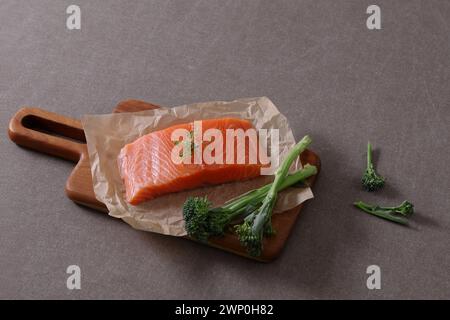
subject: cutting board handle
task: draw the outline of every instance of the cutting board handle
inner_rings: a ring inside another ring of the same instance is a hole
[[[37,108],[31,107],[22,107],[14,116],[10,122],[8,131],[10,139],[19,145],[40,152],[48,154],[72,161],[77,162],[81,156],[86,147],[86,142],[84,132],[80,121]]]

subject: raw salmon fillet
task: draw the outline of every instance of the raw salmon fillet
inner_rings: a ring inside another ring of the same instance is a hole
[[[206,164],[204,160],[199,164],[195,164],[192,159],[190,164],[181,163],[177,165],[171,158],[173,148],[178,143],[171,139],[172,132],[177,129],[187,129],[191,134],[195,123],[188,123],[174,126],[158,131],[152,132],[123,147],[118,157],[118,163],[119,171],[124,183],[126,199],[130,204],[135,205],[164,194],[181,191],[207,185],[213,185],[253,178],[260,175],[260,170],[262,166],[259,161],[249,160],[250,145],[246,138],[245,160],[241,160],[241,165],[237,161],[237,140],[234,138],[234,152],[235,160],[233,165],[226,161],[226,147],[227,140],[226,129],[241,129],[246,130],[253,127],[249,121],[232,118],[202,120],[202,136],[207,129],[214,128],[221,131],[223,139],[223,164],[214,163]],[[210,142],[202,141],[203,150]]]

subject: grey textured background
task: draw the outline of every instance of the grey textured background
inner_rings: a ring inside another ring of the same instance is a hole
[[[450,2],[442,0],[428,1],[244,1],[233,0],[173,1],[48,1],[1,0],[0,5],[0,83],[1,133],[0,174],[0,298],[421,298],[450,298],[449,128],[450,118]],[[317,198],[307,204],[281,257],[271,264],[261,264],[184,240],[136,231],[119,221],[75,205],[65,197],[63,187],[73,164],[20,148],[9,141],[6,132],[9,119],[21,105],[34,105],[72,117],[88,113],[107,113],[121,100],[128,98],[143,99],[167,106],[210,100],[228,100],[267,95],[290,120],[297,139],[308,132],[314,139],[313,149],[322,157],[323,169],[314,191]],[[360,199],[395,205],[408,198],[415,203],[417,210],[410,227],[403,227],[369,216],[354,209],[350,203]],[[365,144],[369,138],[377,149],[378,170],[389,179],[386,189],[376,194],[361,192],[359,181],[364,165]],[[82,8],[82,31],[68,31],[65,26],[66,7],[74,2]],[[367,5],[379,4],[382,10],[382,31],[369,31],[365,25]],[[67,291],[65,268],[71,264],[80,265],[82,272],[82,290]],[[366,287],[366,266],[378,264],[382,271],[382,290],[369,291]]]

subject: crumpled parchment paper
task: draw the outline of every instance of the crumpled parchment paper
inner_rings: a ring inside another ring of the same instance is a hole
[[[139,112],[98,115],[85,115],[82,120],[86,138],[90,162],[94,190],[96,198],[107,206],[110,216],[122,219],[136,229],[176,236],[182,236],[186,235],[182,213],[182,205],[189,196],[200,196],[207,195],[209,200],[216,206],[247,191],[271,182],[273,176],[263,176],[248,181],[231,183],[194,189],[162,196],[135,206],[128,204],[124,197],[124,186],[118,171],[117,156],[123,146],[150,132],[163,129],[172,125],[189,122],[196,120],[229,117],[243,118],[252,122],[256,129],[279,129],[280,143],[279,147],[280,157],[280,164],[289,150],[295,143],[294,137],[287,120],[278,110],[274,104],[266,97],[239,99],[231,102],[217,101],[184,105],[178,107],[157,109]],[[280,193],[275,212],[281,212],[292,208],[313,197],[311,188],[291,188]],[[294,169],[300,168],[301,164],[297,161]]]

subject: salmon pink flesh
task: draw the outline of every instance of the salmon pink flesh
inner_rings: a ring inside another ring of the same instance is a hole
[[[126,200],[134,206],[144,201],[169,193],[191,189],[207,185],[215,185],[235,181],[240,181],[254,178],[263,174],[271,174],[278,165],[279,145],[279,137],[278,130],[255,129],[250,121],[242,119],[229,118],[203,120],[171,126],[162,130],[151,132],[124,146],[119,153],[118,160],[119,173],[124,183]],[[269,158],[267,154],[269,136],[271,145]]]

